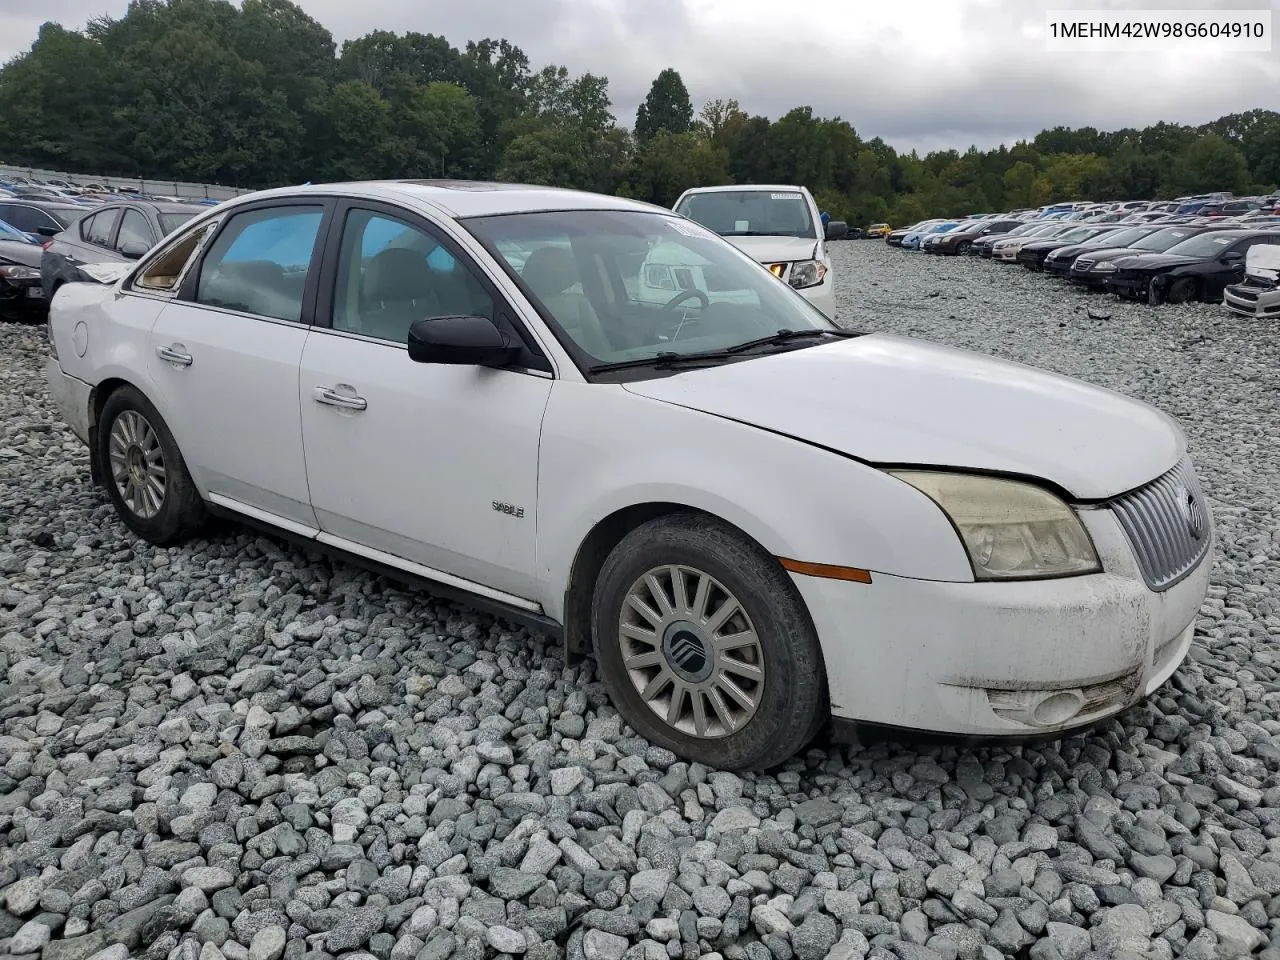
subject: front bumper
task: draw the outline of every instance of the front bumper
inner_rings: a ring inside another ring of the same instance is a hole
[[[49,308],[39,276],[32,278],[0,278],[0,314],[41,314]]]
[[[45,362],[45,376],[51,397],[61,417],[79,439],[87,445],[89,441],[89,411],[92,386],[64,372],[56,359],[48,357]]]
[[[1118,271],[1110,276],[1106,285],[1108,290],[1122,297],[1132,299],[1143,299],[1147,297],[1153,275],[1145,273],[1131,273],[1123,271]]]
[[[1223,305],[1233,312],[1255,318],[1271,318],[1280,317],[1280,289],[1265,289],[1251,286],[1233,285],[1226,288],[1224,292]]]
[[[1096,291],[1105,290],[1108,286],[1110,278],[1115,274],[1108,272],[1097,272],[1076,270],[1073,266],[1069,276],[1070,282]]]
[[[1147,587],[1116,517],[1109,509],[1085,509],[1081,515],[1103,562],[1105,573],[1063,579],[998,583],[956,583],[918,580],[873,573],[871,585],[793,575],[815,621],[825,657],[833,716],[840,720],[961,736],[1036,737],[1086,726],[1121,711],[1155,691],[1186,657],[1194,632],[1195,618],[1207,591],[1212,549],[1185,578],[1158,594]]]
[[[1002,262],[1016,262],[1021,251],[1021,247],[993,247],[992,258]]]
[[[1060,259],[1056,260],[1051,257],[1045,260],[1043,264],[1043,271],[1047,274],[1058,277],[1067,277],[1069,274],[1072,260],[1068,259]]]

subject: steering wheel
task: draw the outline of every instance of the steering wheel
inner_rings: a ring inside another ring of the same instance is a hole
[[[709,304],[709,299],[707,295],[701,291],[696,289],[689,289],[681,292],[663,305],[662,310],[672,310],[676,306],[686,300],[693,298],[699,299],[704,310]]]

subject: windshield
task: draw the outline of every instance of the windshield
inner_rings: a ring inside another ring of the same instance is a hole
[[[1108,231],[1092,238],[1085,243],[1090,246],[1127,247],[1131,242],[1141,239],[1150,233],[1150,229],[1127,229],[1115,231]]]
[[[1230,245],[1240,238],[1240,233],[1221,231],[1213,231],[1200,234],[1189,238],[1168,248],[1166,252],[1172,255],[1195,257],[1213,257],[1221,253]]]
[[[723,236],[790,236],[816,239],[819,235],[815,227],[804,195],[794,191],[741,190],[737,191],[713,191],[689,194],[677,203],[676,212],[693,220]]]
[[[823,342],[822,332],[840,330],[784,282],[726,242],[696,224],[676,217],[635,211],[595,210],[544,212],[471,218],[460,221],[514,277],[563,341],[571,341],[589,365],[623,363],[727,349],[786,330],[809,331],[815,339],[798,343]]]
[[[68,208],[46,207],[40,208],[53,217],[65,228],[82,218],[89,211]]]
[[[162,234],[166,235],[172,232],[195,216],[196,210],[189,213],[163,212],[158,214],[159,222]]]
[[[1094,228],[1073,228],[1058,235],[1056,239],[1063,241],[1075,241],[1087,239],[1095,234]]]

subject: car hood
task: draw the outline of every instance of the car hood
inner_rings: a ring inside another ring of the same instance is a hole
[[[0,261],[39,268],[42,259],[43,249],[40,245],[8,240],[0,240]]]
[[[1107,260],[1124,259],[1135,257],[1144,257],[1160,255],[1153,252],[1131,248],[1090,248],[1082,250],[1079,255],[1087,258],[1095,263]]]
[[[1065,259],[1072,258],[1076,256],[1088,254],[1096,248],[1080,243],[1074,243],[1072,244],[1059,246],[1052,250],[1052,258],[1057,259]]]
[[[1043,240],[1034,240],[1023,245],[1023,250],[1036,252],[1051,251],[1063,247],[1074,244],[1076,241],[1063,241],[1051,239],[1045,239]]]
[[[1127,257],[1117,266],[1130,267],[1140,267],[1141,269],[1156,270],[1175,267],[1198,262],[1206,258],[1200,258],[1178,255],[1173,255],[1161,253],[1152,253],[1134,257]],[[1141,261],[1137,263],[1130,263],[1130,261]]]
[[[817,243],[816,238],[808,238],[777,236],[726,236],[725,239],[743,252],[762,263],[787,262],[814,258]]]
[[[862,337],[624,385],[632,393],[781,433],[873,464],[942,466],[1033,477],[1051,482],[1081,500],[1105,499],[1140,486],[1173,467],[1185,449],[1181,430],[1170,418],[1146,404],[1100,388],[1023,365],[923,341],[871,333]]]

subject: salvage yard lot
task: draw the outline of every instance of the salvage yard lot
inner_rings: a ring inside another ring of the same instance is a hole
[[[1217,565],[1189,660],[1149,703],[1059,744],[974,749],[914,743],[816,749],[781,772],[738,776],[679,762],[621,726],[589,664],[566,667],[548,639],[231,526],[181,549],[157,550],[128,534],[101,493],[89,485],[86,452],[55,416],[42,382],[43,330],[0,324],[0,952],[80,960],[116,942],[145,957],[244,960],[354,955],[400,960],[521,953],[538,958],[705,957],[818,960],[840,941],[844,957],[974,957],[1078,958],[1087,950],[1148,949],[1152,957],[1245,955],[1280,939],[1280,455],[1280,326],[1254,323],[1207,304],[1153,307],[1086,295],[1016,266],[903,253],[873,240],[833,244],[841,322],[854,328],[912,335],[1031,363],[1153,402],[1183,423],[1218,521]]]

